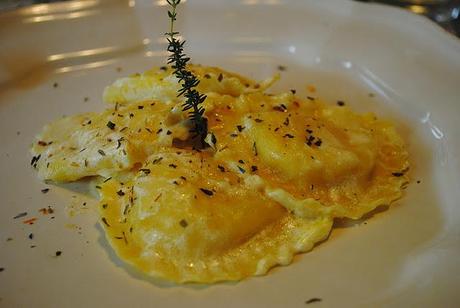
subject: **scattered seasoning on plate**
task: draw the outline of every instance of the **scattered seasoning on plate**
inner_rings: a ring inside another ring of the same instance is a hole
[[[55,254],[56,257],[58,257],[62,255],[62,251],[56,251]]]
[[[117,193],[119,196],[123,196],[126,194],[120,189],[121,190],[117,191]]]
[[[223,79],[223,77],[222,73],[220,73],[217,79],[220,83]]]
[[[24,212],[20,213],[13,217],[13,219],[16,219],[24,217],[27,215],[27,212]]]
[[[400,177],[404,175],[404,173],[402,172],[394,172],[391,174],[395,177]]]
[[[104,151],[101,149],[99,149],[98,152],[101,156],[105,156],[106,155]]]
[[[39,212],[43,214],[44,215],[50,214],[54,213],[54,209],[50,206],[46,207],[48,208],[43,208],[39,209]]]
[[[422,182],[419,180],[417,180],[417,184],[420,184]]]
[[[279,65],[278,64],[277,69],[280,71],[286,71],[287,68],[285,67],[287,66]]]
[[[49,192],[50,189],[48,188],[44,188],[46,189],[42,189],[41,192],[45,194],[48,192]]]
[[[58,87],[58,83],[56,82],[54,82],[53,85],[54,88],[57,88]]]
[[[5,269],[6,268],[0,267],[0,272],[3,272]]]
[[[345,104],[345,102],[340,100],[338,102],[337,100],[337,105],[340,106],[344,106]]]
[[[315,298],[317,297],[313,298],[312,298],[306,301],[305,300],[305,304],[310,304],[318,302],[320,302],[323,300],[320,298]]]
[[[32,233],[31,232],[28,236],[28,238],[32,240],[34,238],[34,234]]]
[[[37,219],[38,218],[33,218],[23,221],[24,225],[25,224],[33,225],[34,223]]]
[[[289,91],[293,94],[296,94],[296,89],[292,89]]]
[[[84,102],[88,102],[89,101],[89,97],[84,97]]]

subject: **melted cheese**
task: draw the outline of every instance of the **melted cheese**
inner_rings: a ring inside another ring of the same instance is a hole
[[[104,98],[112,106],[103,113],[91,113],[61,119],[45,127],[32,148],[33,155],[41,157],[35,164],[41,178],[56,181],[72,181],[89,176],[101,176],[107,178],[100,186],[100,215],[110,243],[121,258],[147,274],[179,282],[212,282],[224,280],[238,280],[253,275],[261,275],[277,264],[288,265],[296,253],[308,251],[318,242],[327,238],[336,217],[359,218],[380,205],[389,204],[401,196],[402,186],[407,183],[408,156],[402,140],[391,123],[378,119],[372,114],[358,114],[346,107],[329,106],[318,101],[304,100],[290,93],[268,95],[263,92],[278,77],[259,83],[241,76],[214,68],[191,66],[192,71],[201,79],[199,90],[207,95],[205,106],[209,130],[217,140],[216,144],[200,152],[187,147],[190,125],[181,109],[182,98],[177,98],[177,81],[169,69],[152,70],[119,80],[105,89]]]

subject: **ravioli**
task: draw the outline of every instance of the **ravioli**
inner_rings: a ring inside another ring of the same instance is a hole
[[[409,158],[402,139],[391,122],[379,119],[373,114],[358,114],[345,106],[331,106],[316,100],[304,99],[291,93],[269,94],[264,92],[278,77],[259,82],[216,68],[200,66],[189,66],[200,79],[199,90],[207,95],[205,106],[210,139],[215,139],[208,148],[197,152],[188,144],[190,124],[181,108],[182,100],[177,97],[177,82],[170,68],[159,68],[117,80],[104,91],[104,100],[111,106],[103,113],[91,113],[63,118],[46,126],[32,148],[33,164],[41,178],[58,182],[74,181],[90,176],[100,177],[99,183],[101,223],[111,245],[120,258],[146,274],[180,283],[189,282],[211,283],[219,281],[240,280],[255,275],[264,275],[272,266],[289,264],[295,254],[311,250],[315,244],[327,238],[336,218],[358,219],[381,205],[388,205],[402,196],[402,189],[408,183]]]

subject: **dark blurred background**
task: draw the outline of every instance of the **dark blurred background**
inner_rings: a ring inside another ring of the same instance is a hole
[[[414,13],[428,17],[449,32],[452,33],[458,37],[460,37],[460,0],[355,0],[355,1],[371,3],[382,3],[390,5],[402,7]],[[5,10],[10,10],[18,7],[35,4],[56,2],[61,1],[67,1],[65,0],[0,0],[0,11]]]
[[[460,38],[460,0],[355,0],[355,1],[371,3],[380,3],[402,7],[414,13],[425,16],[434,21],[448,31]]]

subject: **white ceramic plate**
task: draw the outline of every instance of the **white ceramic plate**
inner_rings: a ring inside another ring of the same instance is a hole
[[[365,223],[337,224],[329,239],[309,253],[298,256],[291,266],[274,268],[267,276],[248,279],[239,283],[226,283],[209,286],[175,286],[150,280],[122,265],[107,245],[93,209],[95,201],[83,194],[82,185],[53,186],[40,182],[30,166],[29,145],[44,124],[63,115],[102,109],[101,96],[103,87],[119,77],[165,63],[165,40],[161,34],[167,30],[166,1],[106,1],[90,0],[29,7],[0,15],[0,197],[0,277],[0,306],[7,307],[304,307],[307,300],[318,297],[323,300],[310,305],[327,307],[390,306],[445,307],[458,305],[460,298],[460,188],[459,184],[460,128],[460,42],[424,18],[384,6],[368,5],[347,1],[303,1],[271,0],[216,1],[194,0],[180,6],[178,28],[188,41],[186,49],[196,63],[220,66],[259,78],[272,75],[280,64],[287,68],[277,89],[285,90],[295,88],[306,96],[306,85],[316,85],[318,95],[333,103],[340,99],[360,110],[372,110],[396,120],[411,152],[413,181],[403,198],[387,211],[378,212]],[[55,209],[54,214],[44,215],[38,209],[49,206]],[[23,219],[38,218],[33,225],[24,224]],[[26,217],[12,219],[21,212],[28,212]],[[45,194],[40,190],[49,187],[50,191]]]

